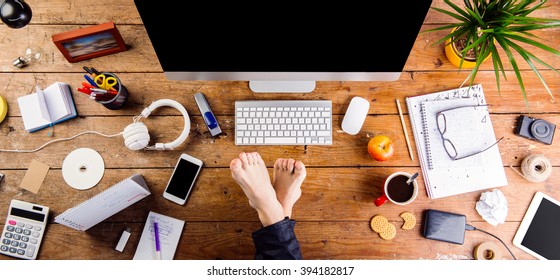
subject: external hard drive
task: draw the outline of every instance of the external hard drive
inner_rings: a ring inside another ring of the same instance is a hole
[[[429,209],[424,212],[422,235],[426,238],[441,241],[458,244],[463,244],[464,242],[466,220],[466,216],[458,214],[452,213]]]

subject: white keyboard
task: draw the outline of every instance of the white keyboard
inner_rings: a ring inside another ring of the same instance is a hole
[[[332,145],[332,102],[329,100],[252,100],[248,101],[235,101],[235,145]]]

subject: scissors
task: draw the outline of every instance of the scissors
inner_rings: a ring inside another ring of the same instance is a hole
[[[100,88],[107,90],[111,89],[112,88],[117,84],[117,82],[116,78],[108,76],[105,75],[105,74],[95,75],[94,81],[99,87]]]

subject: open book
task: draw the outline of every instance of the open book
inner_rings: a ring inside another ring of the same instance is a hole
[[[69,84],[56,82],[42,91],[37,85],[35,93],[22,96],[17,99],[20,110],[26,131],[33,132],[67,120],[76,117],[77,113]]]

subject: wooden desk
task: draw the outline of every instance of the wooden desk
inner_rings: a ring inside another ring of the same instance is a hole
[[[230,177],[229,162],[243,151],[259,151],[270,168],[278,157],[301,159],[307,166],[308,176],[303,186],[303,194],[292,215],[297,221],[296,230],[305,259],[471,259],[474,246],[485,241],[499,242],[482,232],[468,232],[463,246],[427,240],[421,236],[419,224],[413,231],[402,231],[400,213],[406,210],[414,213],[420,224],[422,211],[429,208],[465,214],[469,223],[502,238],[519,259],[535,259],[512,245],[511,241],[534,193],[540,190],[560,200],[560,136],[549,146],[524,139],[512,134],[518,114],[528,114],[560,125],[560,110],[557,103],[553,103],[535,75],[525,64],[521,66],[528,93],[528,107],[524,102],[513,72],[507,71],[508,82],[502,81],[502,94],[498,94],[491,63],[485,63],[475,82],[482,84],[489,104],[496,135],[506,137],[499,145],[509,185],[501,188],[508,200],[509,210],[506,223],[495,227],[483,220],[474,209],[482,191],[434,200],[428,198],[423,186],[415,202],[405,207],[388,204],[376,209],[372,201],[381,194],[381,184],[386,176],[394,171],[421,172],[417,158],[411,162],[395,103],[396,98],[401,100],[411,140],[412,134],[404,99],[408,96],[434,92],[459,87],[468,73],[459,73],[445,58],[442,46],[431,46],[443,33],[420,34],[400,79],[395,82],[318,82],[316,92],[306,95],[252,94],[246,82],[170,81],[165,78],[132,0],[99,0],[94,4],[88,0],[27,0],[33,10],[33,20],[29,26],[15,31],[0,24],[0,94],[8,100],[10,114],[0,125],[2,139],[0,146],[5,149],[33,149],[54,138],[68,137],[89,129],[110,134],[119,132],[152,101],[162,98],[176,99],[186,107],[191,117],[192,127],[187,142],[174,151],[130,151],[123,144],[122,138],[105,138],[97,136],[83,136],[68,142],[51,145],[36,153],[0,153],[0,171],[7,176],[0,185],[0,222],[3,226],[10,200],[14,198],[51,206],[51,218],[39,255],[39,259],[132,259],[147,215],[150,210],[185,220],[186,225],[175,259],[252,259],[255,253],[250,233],[260,227],[257,216],[239,187]],[[333,103],[334,144],[330,146],[265,146],[243,147],[234,145],[233,113],[235,100],[292,98],[311,99],[331,99]],[[144,175],[153,194],[84,233],[53,222],[55,216],[135,173]],[[35,84],[45,87],[56,81],[70,83],[80,117],[54,126],[54,137],[48,137],[46,130],[30,134],[24,130],[16,98],[34,91]],[[129,47],[129,51],[72,64],[67,62],[51,42],[51,35],[113,20]],[[83,65],[117,73],[130,92],[128,103],[120,110],[109,110],[74,90],[83,82]],[[74,190],[64,182],[61,172],[62,161],[71,151],[83,147],[93,148],[102,155],[106,166],[105,176],[96,187],[85,191]],[[163,198],[162,193],[180,153],[188,153],[203,160],[205,165],[187,205],[179,206]],[[182,129],[182,118],[175,109],[166,108],[157,110],[146,122],[155,141],[165,142],[175,139]],[[508,167],[519,168],[522,159],[533,153],[545,154],[554,164],[552,177],[542,183],[530,183]],[[353,137],[341,131],[340,123],[352,96],[361,96],[371,101],[370,111],[361,132]],[[210,137],[192,97],[198,90],[205,93],[225,133],[216,138]],[[396,142],[396,154],[387,162],[374,162],[365,149],[371,136],[386,133]],[[19,185],[32,159],[47,163],[51,168],[38,194],[19,189]],[[398,228],[396,238],[390,241],[381,240],[369,227],[369,219],[376,214],[383,214]],[[29,44],[43,47],[44,57],[37,63],[21,70],[10,64]],[[558,74],[545,70],[542,74],[559,101],[560,81]],[[132,235],[123,254],[113,250],[125,227],[132,228]],[[560,28],[534,33],[541,36],[552,46],[560,45]],[[539,13],[541,17],[560,18],[560,0],[551,0],[549,8]],[[429,12],[423,30],[450,20],[434,12]],[[560,59],[535,50],[535,54],[560,69]],[[195,43],[196,39],[183,34],[183,40]],[[505,248],[501,247],[505,259],[511,258]],[[434,6],[443,6],[443,0],[434,0]]]

